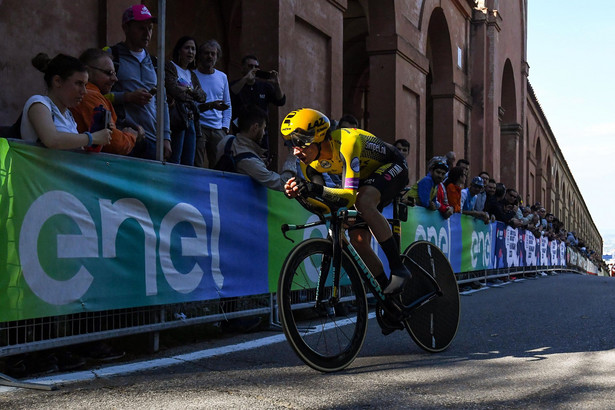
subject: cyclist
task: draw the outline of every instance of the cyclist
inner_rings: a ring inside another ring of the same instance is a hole
[[[408,183],[408,168],[404,156],[393,146],[379,139],[368,132],[355,128],[343,128],[331,131],[329,119],[322,113],[313,109],[303,108],[289,113],[282,122],[281,131],[284,139],[290,142],[295,156],[304,164],[306,180],[291,178],[285,183],[285,193],[290,198],[302,197],[316,199],[319,203],[338,208],[355,206],[360,213],[360,220],[349,228],[350,240],[387,295],[401,292],[411,275],[401,261],[399,249],[388,222],[381,212]],[[371,239],[370,230],[378,241],[388,260],[392,279],[387,280],[382,263],[370,245]],[[342,188],[326,187],[320,173],[342,175]]]

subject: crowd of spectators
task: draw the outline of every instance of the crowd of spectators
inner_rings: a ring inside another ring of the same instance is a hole
[[[475,177],[469,178],[470,162],[465,159],[459,159],[451,169],[456,157],[455,152],[448,152],[445,156],[434,156],[428,163],[428,174],[412,186],[406,197],[406,203],[424,207],[431,210],[439,210],[444,219],[452,215],[447,210],[452,207],[453,212],[468,215],[487,223],[498,221],[515,228],[522,228],[532,232],[536,238],[545,237],[563,242],[597,264],[603,264],[601,256],[594,251],[588,249],[583,240],[579,239],[576,232],[566,230],[564,223],[547,210],[540,202],[525,206],[516,188],[507,188],[504,184],[493,179],[487,171],[482,171]]]

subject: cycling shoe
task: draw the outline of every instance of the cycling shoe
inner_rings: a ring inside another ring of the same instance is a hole
[[[403,330],[404,328],[402,322],[393,320],[393,319],[388,317],[384,311],[379,307],[377,307],[377,315],[376,315],[378,323],[381,328],[382,334],[386,336],[393,332],[397,330]]]
[[[393,295],[401,293],[408,282],[412,276],[411,274],[405,266],[400,267],[391,271],[391,276],[389,284],[382,292],[386,295]]]

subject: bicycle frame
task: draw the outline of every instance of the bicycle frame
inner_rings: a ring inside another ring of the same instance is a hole
[[[290,225],[286,224],[282,226],[282,232],[287,239],[292,240],[285,235],[288,230],[298,230],[320,225],[327,224],[329,237],[332,243],[333,251],[332,261],[327,258],[323,260],[320,266],[315,308],[318,308],[321,301],[319,296],[324,293],[325,285],[330,267],[333,262],[333,291],[332,302],[337,303],[339,298],[342,252],[345,246],[358,269],[361,279],[375,297],[379,300],[386,311],[402,320],[408,318],[411,312],[417,308],[427,303],[434,298],[442,294],[440,287],[433,277],[419,265],[415,264],[433,286],[433,290],[413,301],[408,305],[403,305],[399,298],[387,297],[374,276],[350,242],[346,238],[344,234],[349,218],[355,218],[359,215],[358,211],[341,208],[334,214],[325,215],[318,221],[303,225]],[[393,219],[388,219],[398,245],[400,247],[401,231],[401,221],[398,208],[398,201],[394,200]]]

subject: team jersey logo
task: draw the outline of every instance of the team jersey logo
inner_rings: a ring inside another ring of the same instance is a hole
[[[354,157],[351,161],[351,168],[354,172],[358,173],[360,170],[360,161],[358,157]]]
[[[331,167],[332,165],[329,161],[325,160],[324,160],[320,162],[320,166],[325,169],[327,169]]]
[[[386,154],[386,147],[380,144],[373,142],[369,142],[369,141],[365,143],[365,149],[367,150],[376,152],[382,154]]]

